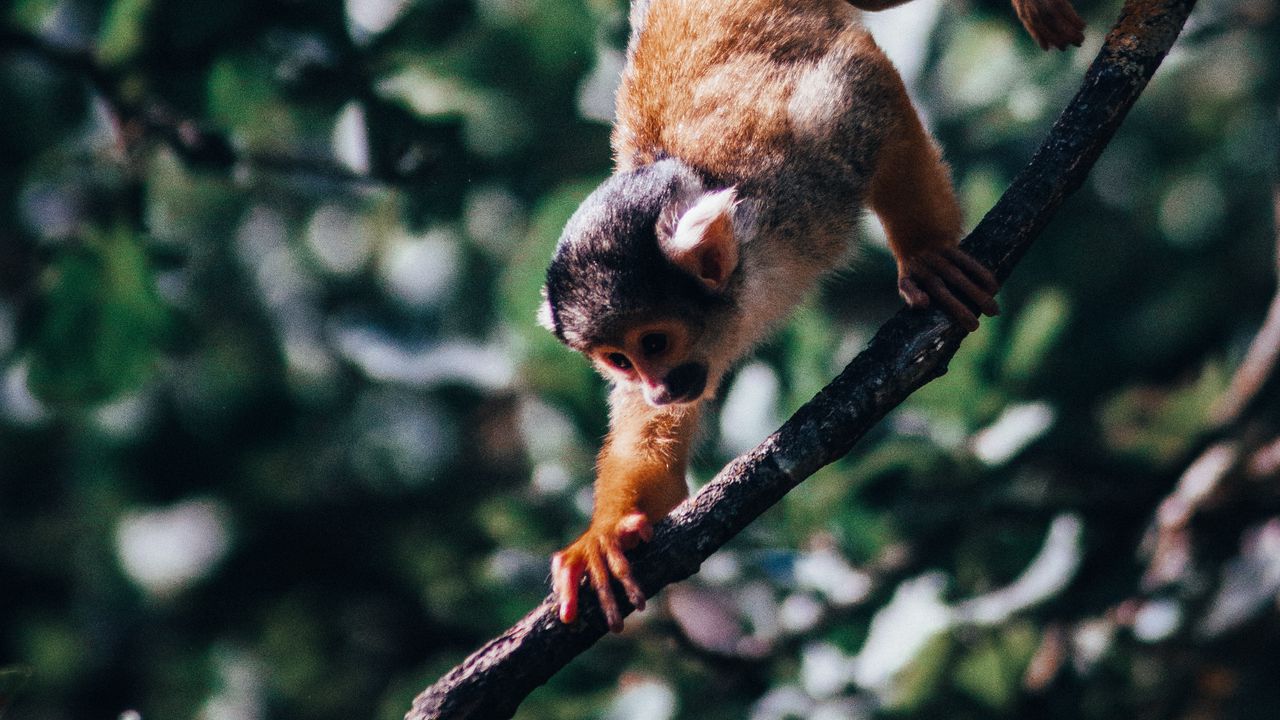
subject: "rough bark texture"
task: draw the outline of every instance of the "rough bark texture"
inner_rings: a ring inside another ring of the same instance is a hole
[[[903,310],[883,326],[866,349],[847,366],[842,373],[757,448],[733,461],[710,483],[659,525],[654,541],[630,553],[636,578],[649,595],[696,572],[701,562],[813,472],[847,453],[869,428],[917,388],[942,374],[966,333],[939,313]],[[964,246],[1004,279],[1068,194],[1077,189],[1177,37],[1195,0],[1129,0],[1076,94],[1026,168],[966,240]],[[482,647],[417,697],[405,720],[509,718],[526,696],[606,633],[599,606],[585,593],[579,622],[569,626],[559,623],[550,597],[513,627]],[[624,596],[619,595],[619,606],[630,612]]]

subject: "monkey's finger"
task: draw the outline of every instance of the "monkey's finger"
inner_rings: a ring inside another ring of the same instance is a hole
[[[967,306],[952,294],[950,290],[937,276],[922,274],[918,278],[928,291],[930,296],[944,311],[969,332],[975,331],[979,325],[977,317]]]
[[[1051,20],[1056,36],[1056,46],[1064,51],[1068,45],[1080,46],[1083,41],[1083,30],[1085,23],[1071,3],[1064,0],[1059,0],[1050,7]]]
[[[999,283],[993,272],[976,259],[958,247],[952,247],[945,250],[946,257],[963,270],[965,274],[976,282],[989,294],[995,294],[999,289]]]
[[[595,588],[600,605],[610,631],[617,633],[621,631],[622,627],[621,617],[614,598],[609,575],[599,550],[587,554],[587,571],[589,575],[591,584]]]
[[[942,277],[946,283],[976,304],[983,313],[989,316],[999,315],[999,306],[989,292],[981,288],[956,264],[947,258],[936,255],[929,255],[926,260],[934,271]]]
[[[915,281],[909,276],[904,276],[899,279],[898,286],[899,292],[909,307],[920,309],[929,307],[930,303],[929,295],[921,289]]]
[[[640,512],[634,512],[621,519],[616,526],[622,549],[627,550],[634,548],[641,542],[648,542],[652,540],[654,532],[652,525],[644,514]]]
[[[1019,9],[1018,15],[1024,26],[1037,44],[1041,50],[1049,50],[1050,44],[1046,30],[1046,26],[1040,6],[1035,3],[1031,3]]]
[[[1053,17],[1050,43],[1055,49],[1064,50],[1070,45],[1079,46],[1083,41],[1082,25],[1077,27],[1078,17],[1074,20],[1063,12],[1059,12]],[[1066,10],[1071,11],[1068,6]]]
[[[633,607],[638,611],[643,610],[645,606],[645,595],[636,582],[632,574],[629,562],[624,555],[621,547],[615,538],[604,542],[606,558],[610,572],[617,578],[623,587]]]
[[[578,605],[578,594],[584,570],[583,564],[578,561],[565,561],[562,553],[557,553],[553,558],[552,566],[553,588],[560,599],[559,612],[560,620],[567,625],[576,620]]]

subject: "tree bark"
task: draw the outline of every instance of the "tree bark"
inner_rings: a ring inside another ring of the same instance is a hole
[[[942,375],[966,333],[939,312],[903,310],[887,322],[864,350],[838,376],[761,445],[730,463],[717,477],[658,526],[654,541],[630,553],[634,575],[648,595],[695,573],[705,559],[816,470],[846,454],[867,430],[920,386]],[[965,241],[963,246],[1004,280],[1068,194],[1077,189],[1176,39],[1195,0],[1128,0],[1078,90],[1028,165]],[[405,720],[509,718],[528,694],[606,633],[605,621],[590,593],[584,593],[579,621],[569,626],[558,621],[552,596],[510,629],[478,650],[416,698]],[[631,609],[622,595],[617,596],[625,615]]]

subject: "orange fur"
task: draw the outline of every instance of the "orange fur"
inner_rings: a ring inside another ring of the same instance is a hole
[[[667,261],[728,302],[671,313],[668,299],[683,286],[672,280],[653,301],[642,278],[626,295],[650,298],[619,327],[600,320],[627,303],[605,291],[598,302],[574,299],[555,306],[558,314],[570,308],[571,331],[549,322],[568,344],[587,354],[614,383],[610,431],[598,459],[594,514],[587,532],[555,556],[552,575],[564,622],[575,620],[583,576],[587,577],[612,630],[622,626],[612,584],[615,579],[638,609],[645,601],[623,552],[652,536],[652,526],[686,497],[685,472],[702,400],[711,396],[727,369],[795,306],[824,274],[841,265],[865,203],[882,218],[899,270],[899,291],[912,307],[939,306],[969,330],[979,323],[971,305],[986,315],[998,313],[996,277],[958,248],[962,216],[941,153],[917,117],[900,77],[844,0],[646,0],[639,0],[632,19],[641,30],[633,37],[618,96],[613,146],[619,172],[572,219],[553,262],[558,297],[574,297],[574,290],[617,287],[619,258],[635,250],[637,238],[655,238]],[[672,187],[649,235],[617,220],[632,218],[649,183],[636,178],[679,166],[686,184]],[[898,0],[853,0],[862,7],[896,4]],[[1060,4],[1068,0],[1014,0],[1021,5]],[[660,348],[644,341],[661,334]]]
[[[652,526],[687,496],[686,463],[698,417],[697,404],[652,408],[635,391],[620,388],[612,394],[611,432],[599,456],[592,522],[582,536],[553,557],[553,582],[561,602],[559,614],[564,623],[576,619],[580,578],[585,574],[589,577],[611,630],[618,631],[623,626],[609,580],[610,576],[621,582],[635,608],[643,609],[644,594],[631,576],[629,565],[621,551],[651,536]]]
[[[654,0],[646,19],[645,32],[639,37],[619,91],[614,148],[621,169],[655,161],[661,154],[697,159],[700,169],[735,183],[784,164],[791,141],[787,107],[795,82],[794,74],[779,72],[779,63],[815,60],[828,52],[835,43],[874,43],[862,28],[852,23],[853,10],[841,0],[748,0],[741,2],[694,0]]]
[[[617,392],[613,397],[610,434],[599,455],[593,525],[599,521],[606,526],[635,510],[641,510],[653,523],[662,518],[687,496],[686,463],[698,417],[697,405],[680,405],[657,408],[651,406],[635,393]]]
[[[871,209],[879,216],[886,230],[891,250],[901,266],[904,259],[921,252],[955,245],[961,234],[962,214],[954,193],[948,169],[937,146],[930,138],[912,109],[904,87],[894,100],[902,107],[900,129],[896,136],[889,138],[880,152],[868,199]]]

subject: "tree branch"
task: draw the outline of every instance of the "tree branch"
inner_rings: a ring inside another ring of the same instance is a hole
[[[125,155],[129,155],[143,142],[161,142],[190,168],[227,172],[237,166],[265,172],[308,177],[313,179],[359,185],[382,185],[395,186],[421,184],[429,167],[417,167],[410,173],[389,169],[366,173],[358,172],[327,158],[243,150],[226,134],[192,118],[183,116],[161,99],[147,94],[134,100],[124,89],[127,78],[119,71],[102,65],[91,49],[61,46],[30,32],[0,28],[0,52],[24,52],[84,80],[110,113],[116,136]]]
[[[631,553],[633,573],[648,595],[695,573],[701,562],[813,472],[847,453],[869,428],[917,388],[942,374],[966,333],[939,313],[903,310],[883,326],[868,346],[842,373],[757,448],[733,461],[708,485],[659,524],[654,541]],[[1179,34],[1195,0],[1128,0],[1078,91],[1033,158],[994,207],[965,241],[965,248],[1005,278],[1068,194],[1077,189]],[[509,717],[528,694],[605,634],[605,623],[589,592],[583,596],[580,622],[564,626],[557,619],[552,596],[509,630],[482,647],[417,697],[405,720]],[[619,596],[619,606],[629,612],[625,597]]]
[[[1272,395],[1269,391],[1280,379],[1280,290],[1280,183],[1273,190],[1273,214],[1276,237],[1275,257],[1277,274],[1277,287],[1262,326],[1251,344],[1245,357],[1232,379],[1231,385],[1215,409],[1214,418],[1217,425],[1223,427],[1238,423],[1260,399]]]

